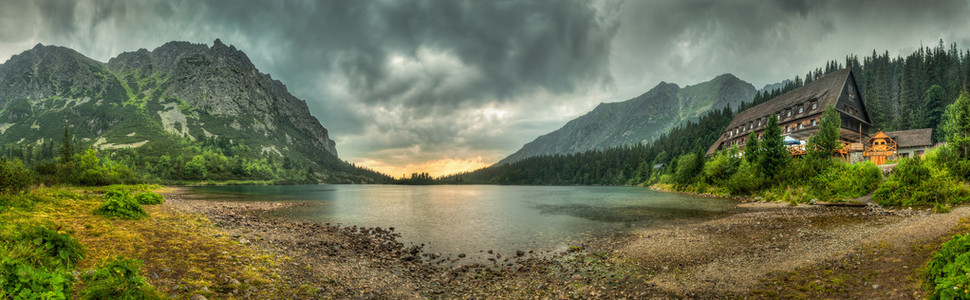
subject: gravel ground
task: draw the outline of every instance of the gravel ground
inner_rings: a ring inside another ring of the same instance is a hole
[[[425,253],[420,247],[411,247],[399,242],[393,228],[362,228],[340,224],[321,224],[272,220],[259,217],[257,212],[297,205],[317,205],[312,203],[222,202],[186,198],[177,188],[166,196],[166,204],[184,211],[205,215],[230,237],[287,261],[281,272],[292,288],[294,297],[373,298],[407,299],[412,298],[674,298],[749,297],[752,289],[761,288],[764,281],[785,272],[819,266],[859,255],[861,250],[876,244],[891,248],[906,249],[940,239],[970,214],[970,207],[958,207],[948,214],[934,214],[926,210],[888,210],[872,205],[863,208],[803,206],[794,207],[776,203],[742,203],[726,215],[707,220],[676,222],[619,234],[615,237],[589,241],[580,248],[553,254],[514,253],[503,256],[495,252],[490,264],[473,263],[454,254]],[[879,277],[890,285],[893,280],[902,281],[913,274],[890,275]],[[918,294],[916,286],[899,293],[908,295]]]

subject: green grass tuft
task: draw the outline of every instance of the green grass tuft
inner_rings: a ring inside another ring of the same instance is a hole
[[[132,220],[147,217],[147,213],[136,200],[132,198],[129,192],[124,190],[111,190],[104,195],[105,202],[102,206],[95,210],[95,213],[113,218],[128,219]]]
[[[139,204],[146,205],[150,205],[161,204],[165,202],[163,196],[153,192],[144,192],[135,195],[134,197]]]

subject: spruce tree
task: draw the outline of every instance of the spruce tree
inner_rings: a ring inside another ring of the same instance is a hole
[[[64,133],[62,141],[62,146],[60,150],[61,163],[66,163],[72,160],[73,153],[71,139],[69,132],[67,127],[65,125],[64,129]]]
[[[790,155],[784,143],[780,128],[778,124],[778,120],[776,115],[771,115],[769,119],[760,144],[760,154],[758,160],[758,164],[764,175],[774,177],[778,170],[783,167]]]
[[[757,136],[753,131],[748,137],[743,153],[744,159],[753,164],[756,163],[760,150],[759,141]]]
[[[934,84],[924,93],[923,100],[928,110],[926,113],[926,118],[918,128],[929,128],[940,127],[941,120],[946,104],[946,98],[944,89],[939,85]],[[942,132],[934,132],[933,137],[933,141],[939,141],[943,136]]]
[[[813,159],[822,159],[830,157],[835,150],[842,145],[839,141],[841,120],[840,114],[830,104],[826,109],[821,118],[819,124],[819,130],[813,135],[809,139],[807,150],[809,156]]]

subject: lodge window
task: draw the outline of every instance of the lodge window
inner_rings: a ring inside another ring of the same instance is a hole
[[[803,124],[799,123],[798,125],[798,129],[802,129],[803,128]]]
[[[817,121],[816,119],[812,119],[811,122],[811,126],[813,127],[817,126]]]

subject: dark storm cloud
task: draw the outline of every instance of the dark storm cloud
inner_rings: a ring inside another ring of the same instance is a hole
[[[702,1],[689,0],[685,1],[629,1],[624,8],[621,28],[613,46],[617,52],[613,59],[611,71],[620,89],[634,86],[641,91],[663,80],[684,84],[705,81],[720,73],[731,72],[745,80],[763,84],[800,75],[833,59],[840,60],[849,54],[867,55],[874,49],[881,52],[887,50],[895,54],[902,53],[903,44],[915,49],[920,42],[933,43],[940,39],[966,44],[968,5],[966,0],[925,1]],[[633,95],[637,91],[630,91],[624,95]]]
[[[315,80],[322,67],[329,74],[340,73],[360,102],[375,103],[399,101],[411,106],[455,106],[485,98],[504,101],[535,89],[545,89],[557,93],[573,91],[575,87],[610,83],[608,65],[609,43],[618,26],[584,1],[414,1],[362,1],[292,2],[264,1],[218,1],[202,3],[209,23],[222,32],[245,32],[254,39],[261,38],[286,49],[289,59],[277,61],[278,67],[288,73],[304,74],[303,78]],[[477,78],[449,86],[449,76],[455,75],[449,67],[468,68]],[[431,67],[415,70],[395,70],[395,57],[401,62],[431,63]]]
[[[121,52],[155,48],[172,39],[208,44],[217,38],[246,52],[257,67],[284,82],[295,96],[307,100],[312,112],[329,129],[344,156],[380,160],[394,155],[397,163],[451,155],[459,158],[488,153],[486,160],[495,161],[539,135],[551,131],[602,102],[621,101],[647,91],[661,81],[692,85],[728,72],[759,86],[793,77],[849,54],[867,55],[874,49],[896,55],[915,49],[921,43],[932,46],[940,39],[970,48],[970,11],[967,0],[923,1],[785,1],[751,0],[713,1],[686,0],[518,1],[423,0],[379,1],[263,1],[259,0],[173,1],[134,0],[72,1],[0,1],[0,60],[41,43],[68,46],[103,62]]]

